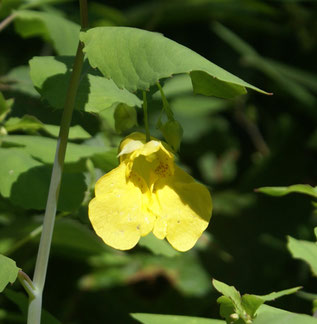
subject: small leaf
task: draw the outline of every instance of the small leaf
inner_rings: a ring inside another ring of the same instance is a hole
[[[26,37],[40,36],[46,41],[51,41],[56,51],[60,55],[74,55],[78,44],[80,27],[78,24],[74,23],[69,20],[57,15],[45,12],[26,10],[19,10],[14,13],[16,14],[15,25],[16,31],[23,37],[28,38]]]
[[[192,79],[194,91],[201,94],[229,98],[246,93],[246,87],[265,93],[265,92],[247,83],[214,64],[193,51],[165,37],[160,34],[134,28],[122,27],[97,27],[81,33],[80,39],[86,44],[84,50],[92,67],[96,67],[108,78],[112,78],[119,88],[125,88],[133,92],[138,89],[147,90],[152,85],[161,79],[170,77],[174,74],[189,73]]]
[[[286,195],[290,193],[300,193],[304,194],[317,198],[317,187],[313,187],[309,185],[302,184],[298,184],[296,185],[292,185],[288,187],[262,187],[255,190],[259,192],[274,196],[282,196]]]
[[[303,287],[295,287],[293,288],[292,288],[284,290],[277,292],[273,292],[269,294],[265,295],[253,295],[260,298],[265,301],[271,301],[286,295],[292,294],[296,292],[302,288]]]
[[[288,238],[288,242],[287,246],[289,250],[294,258],[303,260],[308,263],[312,271],[314,276],[317,276],[317,244],[314,242],[306,241],[302,240],[298,240],[289,236]]]
[[[0,267],[1,271],[0,276],[0,292],[2,292],[9,283],[13,284],[16,281],[18,273],[20,269],[16,266],[16,262],[13,260],[5,256],[0,254]]]
[[[134,107],[129,106],[125,104],[119,104],[116,108],[114,112],[115,128],[118,133],[121,133],[126,131],[137,125],[137,113]]]
[[[141,106],[142,101],[136,96],[126,90],[120,90],[113,81],[97,75],[96,72],[91,69],[88,64],[84,65],[83,74],[80,81],[78,91],[75,102],[76,109],[92,112],[100,112],[116,104],[123,103],[130,106]],[[46,99],[53,108],[63,109],[71,73],[74,57],[48,57],[34,57],[29,61],[31,78],[35,87],[42,97]]]
[[[195,317],[186,316],[172,315],[150,314],[135,313],[130,315],[141,323],[146,324],[225,324],[225,321],[215,319],[211,319]]]
[[[175,120],[169,120],[161,126],[161,130],[164,137],[167,142],[176,152],[179,150],[183,134],[183,129],[180,123]]]

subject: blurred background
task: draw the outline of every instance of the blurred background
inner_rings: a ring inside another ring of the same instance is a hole
[[[242,293],[264,294],[296,286],[303,286],[305,291],[317,293],[317,284],[306,264],[292,258],[286,246],[287,235],[306,240],[314,240],[313,229],[317,224],[317,218],[310,198],[294,194],[280,198],[268,197],[253,190],[263,186],[285,186],[302,182],[316,186],[317,116],[317,5],[316,1],[208,0],[148,0],[144,1],[88,1],[90,26],[130,26],[163,33],[167,37],[194,50],[216,64],[255,86],[274,94],[269,96],[251,91],[246,95],[230,100],[225,100],[194,95],[188,75],[175,76],[164,81],[164,90],[177,119],[183,125],[184,135],[178,158],[179,164],[210,189],[214,205],[213,216],[209,227],[194,249],[187,253],[177,253],[150,237],[143,240],[134,250],[123,253],[104,246],[92,231],[87,218],[87,202],[93,194],[92,169],[95,179],[116,165],[115,153],[111,156],[91,159],[83,175],[91,180],[87,190],[76,208],[57,221],[44,298],[44,308],[64,323],[137,323],[128,314],[136,312],[186,315],[219,318],[219,308],[216,301],[219,294],[212,289],[211,279],[215,278],[234,286]],[[44,124],[58,126],[61,111],[54,109],[33,90],[28,75],[28,61],[34,56],[58,54],[49,40],[38,33],[23,34],[23,18],[19,23],[11,24],[1,31],[0,86],[6,99],[15,98],[9,117],[21,118],[26,114],[34,116]],[[42,213],[38,208],[24,208],[13,200],[0,196],[1,215],[0,230],[0,250],[14,259],[28,274],[32,274],[39,238],[29,239],[20,246],[15,246],[37,225]],[[119,142],[130,130],[115,131],[113,113],[112,109],[98,115],[75,110],[73,125],[79,125],[86,135],[72,140],[76,143],[107,145],[115,148]],[[46,1],[35,9],[61,16],[79,24],[78,2],[74,1]],[[22,321],[13,295],[22,289],[16,284],[0,300],[6,323]],[[297,312],[311,313],[311,302],[292,294],[275,302],[274,306]],[[156,89],[151,89],[152,96],[149,103],[152,134],[159,136],[155,126],[162,104]],[[1,21],[21,5],[22,1],[4,1],[0,13]],[[11,134],[27,134],[28,130],[16,129]],[[142,115],[139,109],[137,115],[138,125],[142,126]]]

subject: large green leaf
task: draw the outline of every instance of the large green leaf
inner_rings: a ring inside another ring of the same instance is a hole
[[[17,277],[19,270],[19,269],[16,265],[15,261],[5,256],[0,254],[0,270],[1,268],[0,277],[0,292],[2,292],[9,282],[10,283],[14,283]]]
[[[215,96],[225,98],[229,98],[246,93],[246,87],[265,93],[263,91],[247,83],[214,64],[193,51],[165,37],[160,34],[138,29],[125,27],[97,27],[82,33],[80,37],[85,45],[84,50],[88,58],[91,65],[98,68],[107,78],[112,78],[119,88],[125,88],[132,92],[138,89],[146,90],[160,79],[170,77],[174,74],[189,73],[191,77],[194,90],[194,92],[210,96]]]
[[[131,314],[132,317],[137,320],[141,323],[146,324],[225,324],[225,321],[215,319],[211,319],[195,317],[186,316],[174,315],[149,314],[139,313],[134,313],[136,314]]]
[[[53,45],[56,51],[59,55],[74,55],[77,47],[80,28],[78,24],[72,22],[60,16],[53,14],[44,12],[27,10],[18,10],[16,13],[15,26],[16,30],[21,36],[26,37],[41,36],[44,40],[52,42]]]
[[[294,258],[303,260],[308,263],[314,275],[317,276],[317,244],[314,242],[307,241],[303,240],[298,240],[289,236],[288,238],[288,242],[287,246],[289,250]]]
[[[292,193],[300,193],[304,194],[317,198],[317,187],[313,187],[309,185],[303,184],[300,184],[296,185],[292,185],[288,187],[262,187],[255,190],[259,192],[274,196],[283,196]]]
[[[117,87],[113,81],[98,75],[86,64],[83,70],[83,75],[80,82],[75,103],[76,109],[92,112],[99,112],[116,104],[121,103],[131,106],[141,106],[141,100],[131,93],[126,90],[122,90]],[[74,57],[49,57],[34,57],[29,61],[31,78],[35,87],[38,91],[49,103],[54,108],[63,109],[70,77]]]

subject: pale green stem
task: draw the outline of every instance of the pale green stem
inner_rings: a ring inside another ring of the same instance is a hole
[[[34,288],[33,293],[34,297],[30,295],[27,324],[40,324],[41,320],[41,316],[42,298],[46,275],[54,224],[60,187],[64,163],[69,130],[73,111],[84,58],[83,50],[83,44],[79,42],[66,98],[61,123],[59,137],[57,143],[56,153],[52,173],[45,213],[42,232],[35,268],[33,283]],[[87,4],[86,0],[80,0],[81,22],[82,29],[87,28]]]
[[[148,117],[147,100],[146,93],[147,92],[143,91],[143,106],[144,118],[144,122],[146,134],[146,141],[149,142],[150,140],[150,133],[149,128]]]
[[[163,108],[167,116],[170,121],[174,121],[174,115],[167,100],[163,90],[159,82],[156,83],[161,95],[163,106]]]

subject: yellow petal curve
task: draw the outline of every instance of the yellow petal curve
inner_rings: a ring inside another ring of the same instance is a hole
[[[138,242],[141,236],[147,235],[153,229],[154,217],[147,209],[147,202],[148,196],[142,193],[139,187],[135,185],[133,181],[126,181],[126,165],[122,162],[117,168],[100,178],[96,184],[95,191],[96,196],[89,204],[89,218],[95,231],[103,240],[107,244],[117,249],[124,250],[133,248]]]
[[[170,244],[177,250],[182,251],[186,251],[193,247],[200,236],[207,227],[211,216],[212,206],[212,202],[210,194],[206,187],[198,183],[189,175],[177,166],[175,166],[175,171],[174,176],[159,180],[155,185],[156,194],[160,208],[159,218],[163,218],[167,222],[166,237]],[[166,224],[158,219],[154,225],[153,233],[161,234],[166,229],[160,228]],[[160,234],[156,236],[162,238]],[[158,214],[157,210],[155,213]]]

